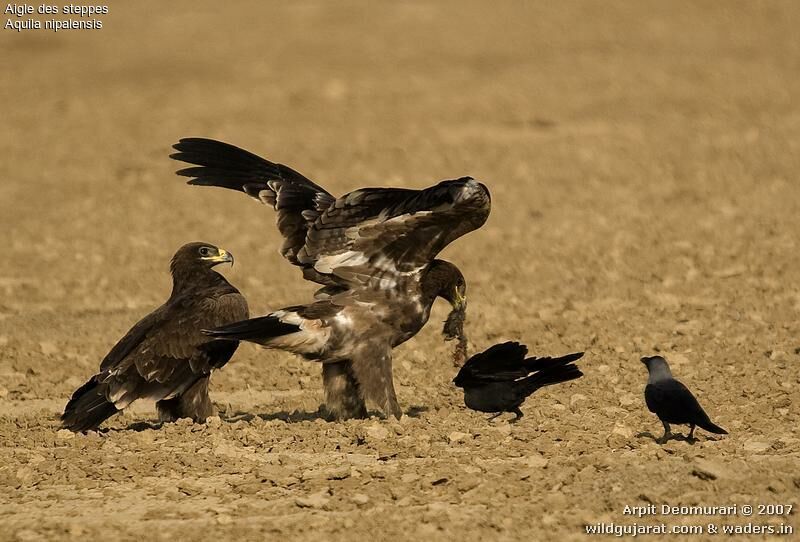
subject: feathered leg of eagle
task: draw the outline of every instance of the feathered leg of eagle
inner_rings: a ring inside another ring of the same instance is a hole
[[[211,402],[208,391],[210,376],[208,376],[200,379],[181,395],[170,399],[158,401],[156,406],[160,421],[165,422],[171,422],[184,417],[192,418],[196,422],[200,423],[204,422],[207,418],[216,414],[216,410]]]
[[[352,418],[367,418],[367,410],[358,383],[353,374],[350,362],[346,362],[328,363],[323,364],[322,372],[325,397],[325,408],[330,419],[337,420]]]
[[[402,411],[398,402],[393,384],[392,365],[392,354],[390,348],[386,349],[385,344],[371,345],[367,342],[353,359],[352,364],[352,371],[359,386],[359,390],[363,398],[373,402],[388,416],[393,416],[399,420],[402,416]]]

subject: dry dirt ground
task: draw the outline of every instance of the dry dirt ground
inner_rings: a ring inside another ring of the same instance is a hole
[[[113,2],[100,31],[0,31],[3,56],[0,209],[0,540],[102,539],[129,540],[291,538],[301,540],[582,539],[585,524],[794,524],[799,516],[624,516],[625,505],[799,504],[800,224],[800,5],[789,2],[383,3],[154,1]],[[221,417],[204,425],[177,424],[156,428],[152,405],[143,404],[87,436],[58,433],[57,416],[71,392],[96,369],[102,357],[126,329],[169,295],[168,258],[182,242],[207,239],[234,252],[238,265],[224,272],[248,297],[254,314],[307,300],[313,288],[276,253],[280,242],[271,211],[236,193],[187,186],[173,174],[169,144],[192,134],[228,140],[293,166],[336,193],[371,185],[421,187],[469,173],[490,185],[494,211],[484,228],[458,241],[444,253],[469,279],[471,352],[508,339],[522,340],[538,355],[586,350],[583,380],[543,390],[528,401],[517,425],[465,410],[440,329],[448,308],[437,304],[429,326],[395,353],[395,379],[406,414],[400,422],[378,418],[329,424],[315,414],[322,398],[318,366],[246,344],[212,382]],[[661,425],[645,408],[642,393],[646,375],[638,357],[661,351],[729,436],[655,444]]]

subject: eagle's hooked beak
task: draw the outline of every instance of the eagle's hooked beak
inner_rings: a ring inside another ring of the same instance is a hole
[[[222,263],[230,263],[232,267],[234,263],[234,258],[232,254],[225,250],[220,248],[217,255],[206,257],[202,259],[212,262],[215,265]]]

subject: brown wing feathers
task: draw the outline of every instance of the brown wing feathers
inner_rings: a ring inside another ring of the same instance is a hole
[[[171,155],[173,159],[186,162],[198,166],[179,170],[177,174],[193,178],[188,183],[193,185],[216,186],[241,191],[273,207],[278,213],[277,221],[279,230],[285,239],[281,252],[291,263],[299,265],[295,255],[303,245],[307,229],[318,217],[320,213],[334,202],[335,198],[322,188],[289,167],[271,162],[245,150],[223,142],[201,138],[184,138],[173,146],[178,152]]]
[[[447,244],[482,225],[487,219],[491,204],[489,193],[485,186],[469,177],[445,181],[427,189],[371,188],[357,190],[336,199],[320,187],[293,170],[227,144],[206,139],[182,139],[174,148],[179,151],[172,158],[200,166],[179,170],[178,174],[193,177],[189,184],[210,185],[240,190],[273,206],[277,212],[278,227],[285,240],[282,253],[290,262],[303,268],[304,278],[326,286],[316,294],[318,300],[328,299],[338,307],[354,306],[359,301],[370,306],[384,304],[387,311],[404,305],[410,297],[419,296],[423,271]],[[393,414],[399,414],[391,378],[391,349],[398,339],[391,331],[385,331],[366,352],[355,343],[342,349],[343,336],[336,335],[337,352],[333,361],[349,358],[348,369],[382,406],[390,405]],[[265,317],[231,325],[209,332],[212,336],[246,340],[296,351],[303,341],[305,356],[311,343],[325,353],[323,334],[313,339],[310,331],[302,333],[285,325],[283,310]],[[344,335],[358,333],[357,329],[343,331],[347,324],[339,324]],[[420,310],[417,316],[422,326],[428,314]],[[275,338],[292,335],[281,342]],[[299,312],[293,318],[302,317]]]
[[[386,266],[390,264],[395,272],[404,273],[427,265],[448,244],[457,238],[481,226],[488,217],[490,206],[489,194],[484,186],[469,177],[452,181],[445,181],[424,190],[390,189],[361,189],[340,198],[317,219],[308,231],[305,243],[298,256],[298,261],[312,265],[321,273],[332,273],[342,276],[376,276],[386,271]],[[346,272],[337,272],[336,267],[347,268]]]
[[[154,399],[158,401],[179,395],[191,387],[200,379],[208,377],[213,370],[225,364],[233,356],[239,342],[217,340],[204,336],[202,329],[215,327],[248,318],[248,310],[244,297],[220,275],[206,267],[187,269],[179,267],[173,269],[177,294],[173,294],[167,302],[137,323],[111,350],[101,363],[100,372],[75,392],[65,409],[62,420],[64,426],[75,431],[84,431],[97,428],[103,421],[135,400],[142,398]],[[185,245],[180,251],[197,251],[195,246]],[[191,277],[189,285],[181,282],[182,276]],[[207,265],[195,257],[201,265]]]
[[[328,263],[336,264],[341,260],[328,258],[356,250],[373,264],[378,257],[389,258],[401,272],[427,263],[450,242],[482,225],[489,215],[490,199],[487,188],[468,177],[443,182],[423,190],[392,188],[369,188],[357,190],[336,199],[325,190],[291,168],[271,162],[240,148],[217,141],[199,138],[185,138],[173,147],[178,151],[171,158],[200,166],[179,170],[178,175],[193,177],[189,184],[217,186],[239,190],[273,205],[278,212],[278,227],[285,239],[282,254],[291,262],[304,268],[304,278],[328,286],[341,282],[334,277],[325,277],[333,271]],[[355,260],[362,269],[349,270],[347,274],[354,276],[369,275],[370,264],[357,257],[344,259],[342,265],[352,267]]]

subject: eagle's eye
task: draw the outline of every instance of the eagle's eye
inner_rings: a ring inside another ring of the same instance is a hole
[[[201,247],[199,250],[199,254],[204,257],[209,256],[211,252],[211,250],[207,247]]]

